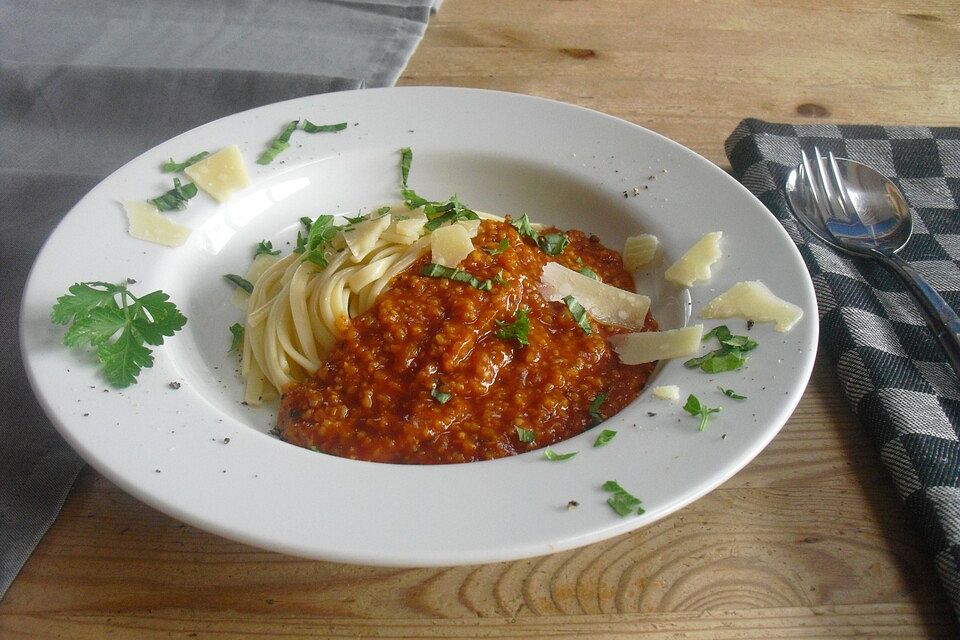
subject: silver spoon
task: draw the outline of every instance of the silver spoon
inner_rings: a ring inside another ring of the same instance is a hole
[[[956,374],[960,378],[960,317],[926,280],[896,253],[905,246],[911,236],[913,224],[911,212],[905,198],[895,184],[869,166],[844,158],[821,158],[818,150],[815,155],[815,167],[803,153],[803,162],[789,174],[784,189],[788,203],[795,217],[812,233],[827,244],[855,256],[879,261],[899,277],[917,301],[927,324],[944,350]]]

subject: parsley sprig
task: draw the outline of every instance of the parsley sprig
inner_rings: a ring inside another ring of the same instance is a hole
[[[152,350],[143,345],[160,346],[165,338],[172,336],[185,325],[186,319],[164,292],[158,290],[139,297],[128,291],[125,285],[94,281],[73,284],[66,295],[59,297],[52,310],[51,319],[55,324],[70,325],[63,338],[64,344],[70,347],[94,346],[105,377],[114,387],[123,388],[134,383],[141,370],[153,366]]]
[[[698,368],[708,373],[716,373],[740,369],[748,360],[747,353],[759,346],[756,341],[746,336],[733,335],[726,325],[720,325],[711,330],[702,337],[704,342],[714,337],[720,342],[720,347],[702,356],[688,360],[683,365],[688,368]]]

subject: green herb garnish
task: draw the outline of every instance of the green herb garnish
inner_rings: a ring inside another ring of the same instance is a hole
[[[431,396],[440,404],[444,404],[452,398],[452,394],[439,390],[438,386],[435,382],[431,390]]]
[[[275,256],[280,254],[282,252],[278,249],[274,249],[271,241],[267,240],[263,240],[258,243],[254,256],[255,258],[261,255],[266,255]]]
[[[508,239],[503,237],[495,248],[484,248],[484,250],[491,255],[498,255],[506,251],[509,247]]]
[[[468,284],[473,287],[484,291],[488,291],[492,290],[493,284],[492,280],[480,280],[469,273],[455,268],[447,267],[434,263],[426,263],[421,270],[421,275],[429,277],[440,278],[444,278]]]
[[[161,165],[161,171],[165,173],[181,172],[186,168],[205,158],[211,154],[205,150],[195,155],[180,163],[175,162],[172,158]]]
[[[479,220],[479,215],[472,210],[466,207],[461,203],[456,195],[452,195],[446,202],[428,202],[423,205],[424,212],[428,218],[428,222],[424,224],[424,229],[431,232],[446,224],[452,224],[462,220]]]
[[[306,250],[307,236],[308,235],[313,223],[312,219],[308,217],[301,217],[300,221],[304,229],[303,234],[299,229],[298,231],[296,241],[296,246],[294,250],[294,253],[302,254]]]
[[[638,515],[645,512],[641,505],[641,501],[622,488],[616,481],[609,480],[602,485],[602,489],[613,494],[606,502],[619,516],[624,517],[633,513],[635,508]]]
[[[224,278],[239,288],[247,292],[248,294],[252,294],[254,288],[253,284],[241,276],[234,274],[225,274]]]
[[[561,253],[569,243],[567,236],[563,233],[553,233],[551,234],[543,235],[536,238],[537,246],[543,251],[549,255],[557,255]]]
[[[239,353],[241,351],[244,339],[245,327],[239,323],[235,323],[229,327],[232,337],[230,351]]]
[[[514,428],[518,436],[519,441],[526,444],[533,443],[535,439],[535,432],[532,430],[522,428],[518,426]]]
[[[527,309],[519,309],[516,314],[514,320],[510,323],[499,321],[496,323],[498,328],[495,331],[495,335],[499,338],[506,340],[514,339],[522,346],[526,346],[529,344],[528,337],[530,327],[530,323]]]
[[[725,395],[733,399],[740,400],[744,400],[748,397],[736,393],[733,389],[728,389],[718,386],[718,390]]]
[[[704,341],[714,337],[719,341],[720,347],[703,356],[697,357],[684,362],[684,366],[688,368],[698,368],[708,373],[717,373],[739,369],[745,364],[748,358],[747,353],[758,346],[757,342],[746,336],[733,335],[725,324],[716,327],[703,336]]]
[[[579,273],[588,277],[595,280],[599,281],[601,280],[597,273],[588,267],[584,266],[579,271]]]
[[[319,125],[315,125],[308,120],[304,119],[302,126],[303,131],[308,133],[331,132],[336,132],[341,131],[347,128],[347,123],[345,122],[335,124]]]
[[[592,420],[592,427],[604,421],[605,417],[601,414],[600,409],[602,403],[606,400],[607,394],[606,392],[601,392],[594,398],[589,407],[589,414]]]
[[[189,200],[198,194],[198,190],[195,184],[189,183],[183,186],[178,178],[173,178],[174,187],[160,196],[148,201],[161,211],[180,211],[186,209]]]
[[[611,441],[615,437],[617,433],[615,430],[604,429],[597,437],[593,445],[595,447],[599,447],[604,445]]]
[[[290,147],[289,141],[292,133],[298,128],[299,120],[294,120],[286,125],[279,136],[271,142],[270,146],[260,155],[256,162],[261,165],[267,165],[271,163],[279,153]]]
[[[580,326],[587,335],[592,334],[592,329],[585,309],[571,294],[563,298],[563,300],[578,326]]]
[[[694,416],[699,416],[699,431],[705,431],[710,414],[722,411],[720,407],[713,408],[702,405],[699,399],[695,396],[690,394],[683,408],[687,412]]]
[[[302,241],[304,255],[302,260],[311,262],[323,268],[328,265],[327,253],[330,243],[341,229],[333,224],[334,217],[330,215],[321,215],[309,224],[306,238]],[[298,234],[298,249],[302,243]]]
[[[501,268],[493,279],[493,283],[501,285],[508,284],[509,280],[505,279]]]
[[[365,215],[362,215],[354,217],[344,215],[344,219],[346,220],[349,225],[355,225],[361,223],[367,219]]]
[[[549,445],[544,451],[544,458],[550,461],[561,461],[569,459],[575,456],[579,452],[573,452],[562,454],[557,453],[550,449]]]
[[[52,310],[51,319],[56,324],[70,325],[63,338],[64,344],[70,347],[94,346],[105,377],[113,386],[122,388],[134,383],[141,370],[153,366],[152,351],[143,345],[160,346],[165,336],[171,336],[185,325],[186,319],[165,293],[159,290],[138,297],[128,291],[125,285],[99,282],[77,283],[68,288],[69,294],[59,297]]]
[[[529,237],[535,241],[538,237],[537,232],[532,227],[528,216],[525,212],[519,219],[511,220],[510,224],[516,229],[521,236]]]

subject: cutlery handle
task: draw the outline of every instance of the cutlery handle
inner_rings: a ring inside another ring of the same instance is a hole
[[[876,252],[883,263],[901,278],[918,302],[927,324],[944,350],[957,376],[960,377],[960,317],[929,283],[914,268],[892,251],[877,248]]]

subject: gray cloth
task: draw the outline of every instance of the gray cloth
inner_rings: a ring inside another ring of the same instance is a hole
[[[433,2],[429,0],[297,0],[281,3],[192,1],[170,2],[89,0],[18,2],[0,2],[0,198],[0,493],[0,599],[58,513],[83,463],[51,426],[29,388],[20,358],[17,333],[20,296],[32,261],[54,226],[82,195],[112,171],[157,143],[205,122],[253,107],[295,97],[367,86],[385,86],[394,83],[423,35]]]

